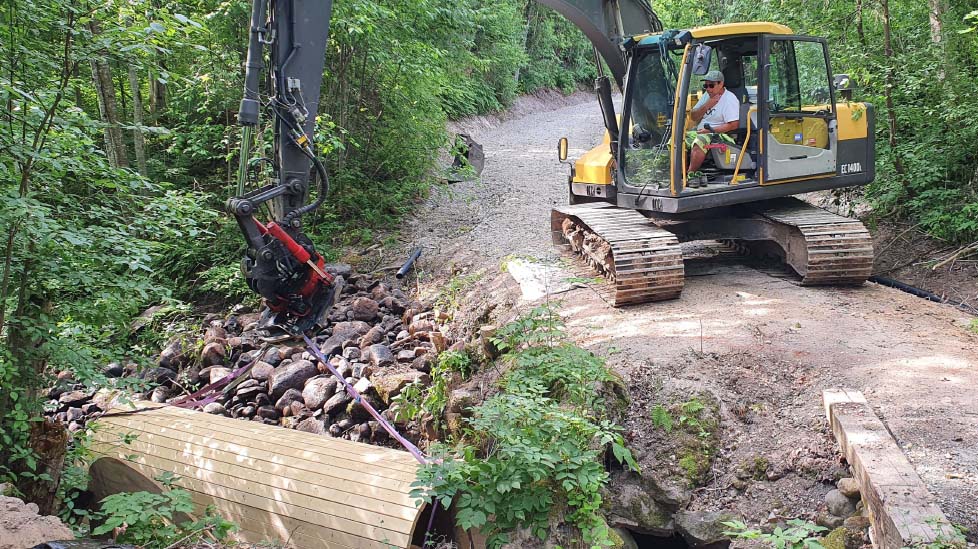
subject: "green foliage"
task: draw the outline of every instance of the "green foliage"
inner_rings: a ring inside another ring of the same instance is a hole
[[[654,407],[651,413],[651,418],[654,426],[664,430],[667,432],[671,432],[675,422],[671,414],[663,405],[659,404]]]
[[[730,529],[723,534],[739,539],[758,540],[778,549],[823,549],[823,546],[819,543],[817,534],[828,530],[827,528],[799,519],[792,519],[787,522],[788,528],[777,527],[770,533],[764,533],[759,530],[751,529],[744,523],[740,521],[723,522],[722,524]]]
[[[473,362],[468,354],[456,351],[446,351],[438,355],[437,363],[432,369],[431,373],[432,383],[426,387],[416,381],[406,386],[393,400],[397,405],[397,419],[410,421],[418,419],[424,414],[430,415],[434,420],[436,427],[440,427],[443,413],[447,404],[449,393],[449,382],[452,373],[458,373],[466,380],[473,372]]]
[[[507,351],[503,359],[510,367],[500,381],[501,391],[474,409],[465,441],[452,452],[447,446],[437,446],[434,461],[420,471],[411,495],[430,502],[437,501],[447,506],[456,499],[458,525],[465,529],[479,529],[487,535],[489,547],[498,547],[507,541],[509,532],[525,526],[541,539],[546,538],[550,515],[558,509],[567,509],[564,518],[578,527],[586,544],[597,547],[610,545],[609,530],[600,513],[600,489],[608,478],[601,459],[608,448],[618,461],[637,471],[637,465],[622,440],[620,428],[599,413],[603,408],[594,388],[613,379],[599,358],[562,341],[561,322],[553,306],[541,306],[499,330],[494,343]]]
[[[171,487],[175,478],[159,478],[166,488],[162,493],[140,492],[112,494],[101,501],[101,510],[93,514],[93,519],[100,524],[91,531],[93,537],[119,531],[116,541],[122,543],[131,543],[147,549],[158,549],[168,547],[177,542],[191,544],[207,535],[219,540],[225,539],[229,533],[237,529],[236,525],[220,517],[213,508],[208,508],[199,520],[184,522],[178,525],[175,521],[178,514],[193,512],[190,491]]]

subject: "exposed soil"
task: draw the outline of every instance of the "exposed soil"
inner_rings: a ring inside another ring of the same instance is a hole
[[[659,443],[649,415],[655,404],[673,405],[682,390],[710,394],[720,401],[720,438],[706,484],[694,492],[691,509],[727,509],[755,523],[794,517],[812,518],[824,507],[823,496],[832,488],[831,481],[845,474],[822,409],[822,389],[841,387],[862,390],[952,522],[978,531],[978,336],[967,329],[973,318],[958,309],[922,300],[900,291],[870,283],[858,288],[812,288],[798,286],[796,277],[777,266],[752,264],[730,258],[698,261],[687,266],[686,287],[680,300],[614,309],[590,287],[575,288],[559,295],[570,335],[580,344],[603,356],[629,382],[632,404],[626,425],[634,447],[643,454]],[[420,272],[431,288],[444,287],[449,276],[483,270],[499,287],[500,263],[509,255],[560,265],[562,261],[550,243],[549,209],[566,201],[567,167],[557,163],[555,145],[559,136],[569,137],[571,158],[578,156],[601,140],[601,115],[593,96],[579,93],[551,110],[532,112],[512,119],[464,125],[486,152],[486,167],[481,179],[438,188],[406,232],[405,246],[424,246]],[[884,251],[878,264],[882,272],[930,249],[901,227],[878,228],[877,248]],[[947,296],[975,303],[974,263],[958,262]],[[906,281],[935,291],[936,281],[910,278]],[[907,273],[897,268],[886,275],[899,279]]]

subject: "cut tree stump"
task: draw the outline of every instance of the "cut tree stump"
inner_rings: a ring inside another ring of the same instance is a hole
[[[957,534],[889,432],[870,407],[860,391],[837,389],[823,391],[824,407],[835,437],[859,484],[862,497],[870,512],[875,544],[882,549],[897,549],[941,541],[950,541],[957,538]]]

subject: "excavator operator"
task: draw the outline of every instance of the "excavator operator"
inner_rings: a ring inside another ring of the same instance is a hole
[[[691,111],[690,115],[693,121],[697,124],[696,129],[688,132],[686,141],[690,148],[690,161],[688,169],[689,173],[697,172],[701,166],[706,156],[706,146],[711,143],[713,134],[726,133],[736,130],[739,125],[740,108],[737,96],[724,87],[724,74],[718,70],[712,70],[705,75],[704,84],[706,93]],[[695,186],[696,182],[689,185]]]

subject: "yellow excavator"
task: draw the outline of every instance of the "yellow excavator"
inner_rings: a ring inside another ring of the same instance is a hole
[[[787,26],[766,22],[723,24],[680,30],[663,30],[644,2],[587,0],[569,2],[541,0],[575,21],[591,39],[622,93],[621,110],[615,110],[609,77],[599,77],[595,85],[606,128],[604,142],[575,160],[568,182],[570,205],[552,210],[551,223],[554,244],[581,254],[590,265],[613,281],[615,306],[679,297],[684,285],[683,241],[705,240],[733,241],[777,254],[800,275],[802,285],[854,285],[863,283],[872,272],[873,244],[867,229],[857,220],[836,215],[794,198],[790,195],[868,184],[874,177],[874,110],[871,104],[853,102],[848,75],[833,75],[825,39],[796,35]],[[702,171],[691,172],[690,141],[697,126],[693,113],[711,78],[719,81],[737,100],[730,132],[708,134]],[[568,143],[562,138],[558,146],[559,159],[566,162]]]
[[[789,196],[796,194],[866,184],[874,177],[874,110],[871,104],[852,102],[847,76],[832,74],[826,40],[793,34],[786,26],[763,22],[716,25],[682,30],[666,30],[647,0],[538,0],[576,24],[593,44],[599,71],[606,65],[611,75],[600,75],[595,86],[606,130],[604,142],[574,162],[569,180],[569,205],[552,211],[551,228],[555,244],[577,252],[614,283],[615,306],[679,297],[685,280],[681,241],[714,239],[772,244],[806,284],[860,284],[869,276],[873,259],[872,238],[860,222],[826,212]],[[238,195],[228,201],[227,209],[236,219],[249,247],[241,265],[248,285],[266,299],[261,327],[293,338],[321,324],[339,289],[310,240],[303,234],[301,217],[324,203],[328,190],[328,175],[312,144],[332,5],[332,0],[253,0],[243,99],[238,114],[243,133]],[[274,157],[258,160],[274,169],[264,185],[246,191],[253,130],[264,108],[275,122]],[[705,85],[724,84],[724,124],[689,137],[688,131],[705,121],[700,101]],[[612,93],[612,79],[623,94],[620,110],[616,111]],[[696,165],[684,144],[687,138],[697,139]],[[309,202],[311,173],[319,180],[316,200]],[[560,161],[567,161],[568,142],[559,140]],[[255,216],[266,206],[271,217],[262,223]],[[267,67],[269,88],[258,92]]]

